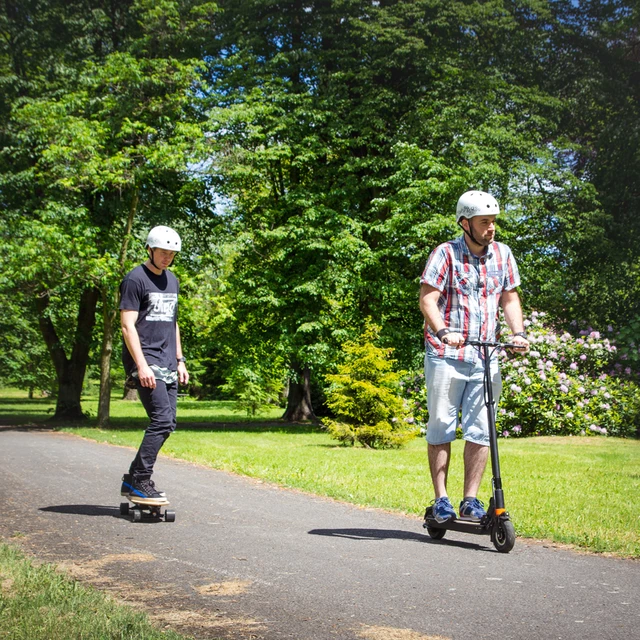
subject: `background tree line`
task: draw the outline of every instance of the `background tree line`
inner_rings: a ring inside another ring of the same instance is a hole
[[[194,394],[229,393],[266,401],[286,389],[286,418],[306,419],[321,408],[325,374],[334,372],[342,344],[361,333],[368,317],[382,327],[380,343],[393,348],[400,367],[416,370],[423,352],[416,283],[431,248],[458,233],[452,216],[459,193],[473,187],[490,191],[501,201],[500,237],[512,246],[521,266],[523,303],[565,324],[573,320],[619,328],[633,341],[633,326],[640,316],[638,235],[640,186],[640,43],[637,2],[600,1],[324,0],[123,0],[6,0],[0,3],[0,239],[0,292],[0,379],[30,389],[50,389],[57,394],[56,417],[81,417],[81,391],[88,367],[101,382],[100,423],[108,422],[112,361],[119,369],[118,284],[123,274],[144,257],[142,241],[150,225],[166,223],[180,230],[186,247],[176,267],[182,283],[181,330],[194,375]]]

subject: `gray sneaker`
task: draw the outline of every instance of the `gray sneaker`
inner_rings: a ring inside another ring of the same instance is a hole
[[[476,498],[465,498],[460,504],[460,519],[473,522],[479,522],[486,514],[483,503]]]

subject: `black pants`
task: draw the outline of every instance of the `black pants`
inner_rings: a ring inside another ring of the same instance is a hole
[[[130,467],[129,473],[138,477],[151,476],[157,456],[164,443],[176,428],[176,415],[178,383],[167,384],[161,380],[157,379],[155,389],[143,387],[136,380],[139,396],[150,420],[139,449]]]

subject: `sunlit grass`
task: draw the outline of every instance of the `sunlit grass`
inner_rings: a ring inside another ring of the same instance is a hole
[[[265,408],[255,416],[248,416],[245,412],[236,410],[237,404],[231,401],[200,401],[185,397],[178,397],[178,417],[179,421],[199,423],[204,422],[228,423],[273,421],[281,418],[284,409],[278,407]],[[0,392],[0,417],[10,418],[14,421],[23,418],[25,422],[42,422],[52,417],[55,411],[55,399],[46,397],[38,397],[30,400],[26,392],[14,389],[2,388]],[[110,421],[112,426],[143,426],[148,420],[142,404],[138,401],[122,401],[122,392],[112,392],[110,411]],[[89,423],[95,422],[98,408],[98,397],[93,395],[82,397],[82,409],[87,414]]]
[[[169,631],[161,631],[153,628],[146,615],[129,607],[117,604],[113,599],[58,572],[53,565],[35,565],[12,546],[0,543],[0,637],[15,640],[72,640],[84,638],[117,638],[123,640],[186,640],[185,636]]]

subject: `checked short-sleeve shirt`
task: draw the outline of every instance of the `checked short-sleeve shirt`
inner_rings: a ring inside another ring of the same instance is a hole
[[[502,292],[511,290],[520,285],[519,272],[510,248],[504,244],[493,241],[483,256],[479,257],[472,254],[462,236],[454,240],[439,245],[430,255],[421,278],[421,284],[428,284],[441,292],[438,306],[445,324],[449,329],[458,331],[467,339],[497,340],[500,336],[499,315],[499,303]],[[479,354],[472,345],[460,349],[442,344],[425,322],[425,343],[428,350],[440,357],[455,359],[475,363]]]

